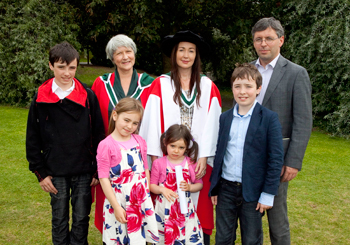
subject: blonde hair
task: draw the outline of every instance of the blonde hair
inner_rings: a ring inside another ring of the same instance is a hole
[[[137,100],[132,98],[127,97],[120,100],[113,110],[114,111],[118,114],[116,115],[118,115],[124,112],[136,112],[140,114],[140,119],[142,119],[144,110],[140,101]],[[112,133],[115,129],[115,122],[113,119],[113,111],[112,113],[109,120],[108,135]],[[138,133],[138,130],[136,130],[135,133]]]

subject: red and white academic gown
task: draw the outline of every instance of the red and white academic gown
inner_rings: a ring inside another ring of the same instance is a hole
[[[98,99],[101,111],[104,124],[105,131],[107,136],[109,120],[109,116],[111,112],[108,111],[109,105],[111,101],[113,108],[118,103],[117,99],[112,98],[111,95],[107,91],[109,90],[113,94],[114,91],[109,87],[113,87],[115,79],[115,72],[112,73],[108,73],[104,75],[97,78],[93,84],[92,89],[96,95]],[[138,87],[134,93],[131,97],[136,99],[140,99],[143,107],[145,107],[148,97],[150,93],[150,87],[153,80],[148,74],[144,73],[138,73]],[[116,97],[114,94],[112,97]]]
[[[209,180],[213,165],[213,159],[215,155],[219,126],[219,119],[221,112],[221,99],[219,91],[215,84],[207,76],[202,76],[200,81],[201,95],[199,102],[200,106],[197,106],[195,88],[193,88],[190,99],[184,100],[187,96],[182,96],[182,102],[189,107],[194,106],[193,116],[192,120],[191,133],[199,146],[199,154],[198,158],[208,157],[206,174],[203,178],[204,185],[199,196],[197,211],[203,230],[207,234],[211,234],[214,227],[213,208],[211,201],[208,195],[210,184]],[[173,124],[181,124],[180,109],[179,105],[174,102],[173,97],[175,89],[169,75],[163,75],[154,80],[151,86],[151,92],[147,101],[143,118],[140,130],[140,134],[147,142],[147,154],[162,157],[163,155],[160,146],[160,135]],[[193,194],[192,198],[195,204],[196,200]]]
[[[93,84],[92,89],[96,95],[98,99],[101,111],[103,121],[104,125],[105,133],[107,136],[109,121],[109,116],[112,110],[118,102],[118,100],[115,95],[113,89],[115,78],[115,72],[105,74],[97,78]],[[138,74],[138,85],[135,91],[131,97],[136,99],[140,99],[144,108],[150,93],[150,87],[153,80],[154,79],[145,73],[140,73],[142,74]],[[96,185],[96,196],[95,219],[95,225],[102,234],[103,227],[103,205],[105,197],[102,189],[100,185]]]

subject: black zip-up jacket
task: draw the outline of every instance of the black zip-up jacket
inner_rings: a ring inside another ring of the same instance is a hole
[[[104,137],[104,128],[100,110],[97,98],[91,89],[87,88],[86,85],[75,79],[75,88],[67,97],[61,100],[56,94],[52,92],[52,87],[53,77],[41,85],[31,104],[28,117],[26,143],[26,153],[29,164],[29,168],[37,177],[40,182],[48,176],[67,176],[78,175],[86,173],[96,173],[97,168],[96,161],[96,152],[98,144]]]

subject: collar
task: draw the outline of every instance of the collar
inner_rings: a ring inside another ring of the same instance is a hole
[[[239,106],[237,102],[236,105],[234,107],[233,112],[233,116],[236,117],[242,118],[243,116],[243,118],[246,117],[251,116],[256,105],[257,101],[256,99],[253,105],[250,109],[247,114],[243,115],[238,114],[238,108]]]
[[[138,75],[137,83],[139,88],[142,89],[149,87],[153,81],[155,79],[149,75],[145,72],[143,73],[137,73]],[[100,75],[100,79],[106,84],[109,83],[114,84],[115,78],[115,72],[111,73],[107,73],[101,76]],[[136,69],[135,70],[136,72]]]
[[[280,54],[280,53],[265,67],[270,66],[273,68],[275,68],[278,58],[279,60]],[[260,59],[258,58],[255,64],[257,68],[258,66],[263,67],[260,62]]]
[[[70,92],[74,90],[75,86],[74,78],[73,81],[72,86],[68,89],[65,91],[64,91],[56,84],[55,79],[54,77],[52,84],[52,92],[54,93],[59,89],[64,92]]]
[[[51,78],[43,83],[38,89],[37,97],[36,102],[39,103],[56,103],[60,100],[58,96],[54,93],[52,89],[54,78]],[[74,83],[74,87],[72,91],[65,99],[68,99],[84,107],[86,102],[87,96],[87,92],[84,86],[75,78],[73,78]]]
[[[118,101],[125,97],[132,97],[133,94],[136,89],[137,89],[138,85],[138,74],[135,68],[133,70],[127,93],[125,94],[121,84],[119,73],[117,68],[116,67],[114,74],[115,74],[114,78],[113,89]]]
[[[196,100],[197,92],[196,86],[195,85],[192,89],[191,93],[190,98],[187,98],[187,95],[185,91],[181,88],[181,93],[180,97],[183,104],[184,105],[189,108],[190,108],[194,105]],[[171,72],[169,72],[160,76],[166,77],[170,80],[173,85],[174,81],[172,80],[171,79]],[[203,74],[200,74],[200,79],[202,79],[202,77],[207,77]]]

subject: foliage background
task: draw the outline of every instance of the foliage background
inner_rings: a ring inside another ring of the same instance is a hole
[[[3,103],[17,105],[26,105],[31,100],[40,84],[51,76],[48,64],[48,50],[57,43],[67,40],[79,49],[80,45],[77,39],[77,34],[79,31],[79,26],[73,23],[73,19],[74,13],[67,3],[62,3],[59,4],[49,0],[2,0],[0,3],[0,74],[0,102]]]
[[[312,93],[314,125],[334,135],[338,135],[346,138],[350,138],[350,86],[349,82],[350,32],[350,0],[283,0],[251,0],[233,1],[219,0],[215,1],[203,0],[130,0],[117,1],[105,0],[2,0],[0,4],[0,65],[0,103],[16,105],[27,105],[33,96],[38,86],[51,75],[47,65],[47,56],[49,48],[55,44],[64,40],[70,42],[79,50],[89,50],[93,56],[93,65],[113,66],[106,58],[104,49],[109,39],[120,32],[133,38],[138,48],[135,67],[157,75],[169,70],[169,59],[160,52],[161,41],[163,37],[181,30],[189,29],[203,36],[211,46],[211,58],[203,61],[203,70],[210,75],[220,88],[228,87],[230,76],[237,62],[248,62],[257,58],[252,44],[251,28],[259,18],[271,16],[281,20],[286,32],[286,40],[282,50],[282,55],[296,63],[302,65],[308,70],[313,89]]]
[[[292,61],[305,67],[309,73],[313,91],[312,96],[313,105],[314,125],[320,127],[333,134],[349,138],[350,136],[350,85],[349,81],[350,69],[349,63],[350,53],[350,2],[347,0],[336,0],[306,1],[295,0],[291,1],[286,1],[284,8],[284,22],[286,26],[287,34],[286,42],[282,52]]]

